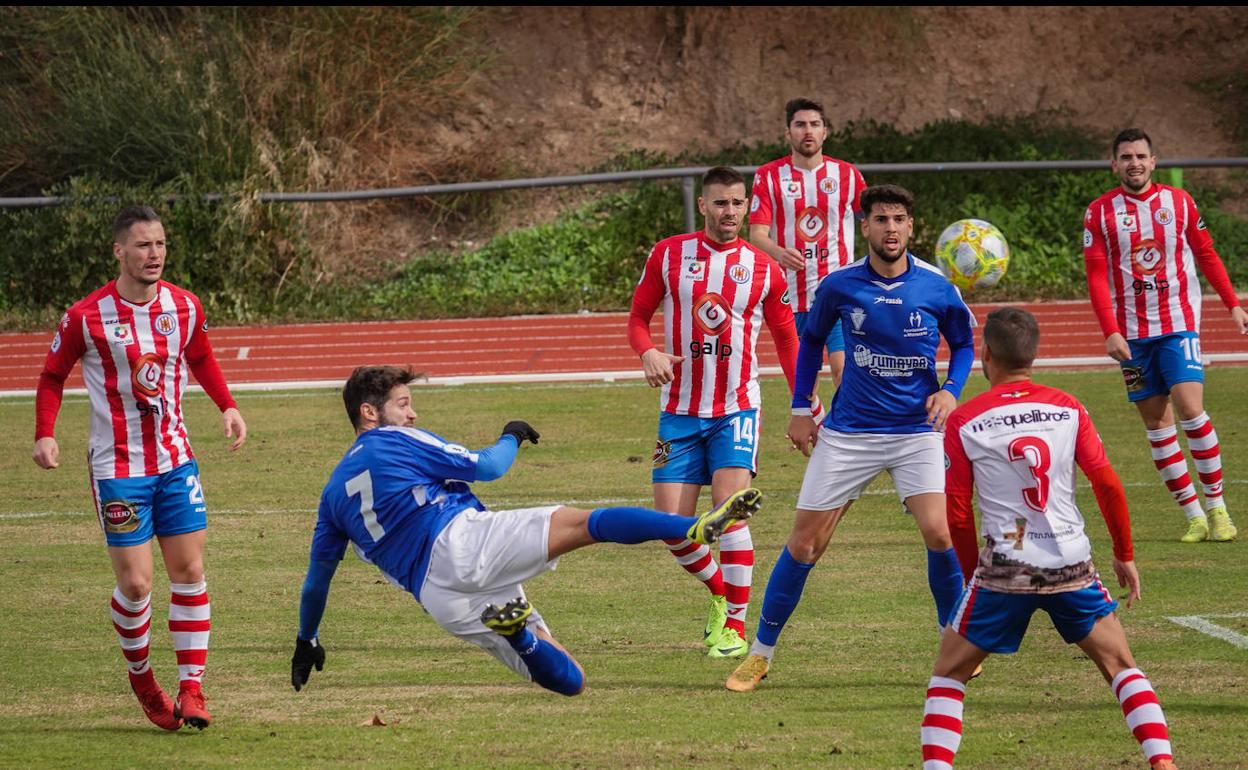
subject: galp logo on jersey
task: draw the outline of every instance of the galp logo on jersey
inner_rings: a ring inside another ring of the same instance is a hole
[[[137,358],[132,366],[132,383],[136,392],[148,398],[153,398],[160,395],[164,364],[163,358],[153,353],[146,353]]]
[[[1155,239],[1143,239],[1131,250],[1131,259],[1136,268],[1142,273],[1150,275],[1156,273],[1161,267],[1164,257],[1162,246]]]
[[[696,324],[703,333],[710,336],[717,336],[730,324],[732,316],[731,307],[720,295],[713,293],[707,293],[698,298],[693,305],[693,318]]]
[[[827,223],[822,211],[815,207],[807,207],[799,213],[795,225],[805,241],[818,241],[827,229]]]

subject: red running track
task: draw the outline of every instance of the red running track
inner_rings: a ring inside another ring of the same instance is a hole
[[[383,363],[409,365],[438,381],[461,378],[536,381],[544,380],[621,378],[641,375],[637,359],[627,344],[624,313],[417,321],[337,323],[213,328],[212,343],[227,380],[235,389],[340,384],[356,365]],[[1042,332],[1040,362],[1043,366],[1070,368],[1109,365],[1100,332],[1088,303],[1075,301],[1024,305],[1039,318]],[[32,394],[52,336],[44,334],[0,334],[0,394]],[[1238,334],[1220,303],[1207,297],[1201,338],[1204,355],[1213,363],[1248,363],[1248,339]],[[774,345],[764,341],[761,362],[764,368],[777,366]],[[74,370],[66,388],[83,388],[80,370]],[[976,318],[982,321],[993,305],[972,305]],[[652,329],[656,339],[662,339],[661,322],[657,316]]]

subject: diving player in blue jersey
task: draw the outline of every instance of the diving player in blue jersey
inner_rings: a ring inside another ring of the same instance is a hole
[[[794,393],[813,393],[827,332],[840,319],[847,353],[843,378],[821,428],[811,419],[809,398],[795,395],[788,435],[794,446],[810,457],[799,496],[793,530],[769,577],[755,640],[747,657],[725,683],[729,690],[750,691],[766,676],[780,632],[797,605],[809,572],[827,547],[839,520],[878,473],[888,470],[900,500],[912,514],[928,550],[928,577],[940,625],[944,626],[963,588],[963,577],[948,530],[944,490],[945,477],[942,430],[974,363],[973,317],[957,291],[936,268],[910,255],[907,246],[913,230],[913,196],[901,187],[883,185],[865,189],[860,198],[865,217],[861,227],[868,244],[867,257],[833,271],[820,284],[800,342]],[[951,349],[949,372],[943,384],[937,380],[935,355],[942,335]]]
[[[444,630],[488,652],[521,676],[560,694],[575,695],[584,689],[584,670],[554,639],[543,620],[525,599],[522,581],[554,569],[561,554],[598,542],[632,543],[686,537],[702,544],[714,542],[729,524],[749,518],[759,507],[761,496],[757,489],[743,489],[700,517],[683,517],[640,508],[611,507],[591,511],[562,506],[492,512],[473,495],[468,482],[496,480],[507,472],[524,440],[536,444],[540,435],[525,421],[508,422],[496,444],[475,452],[414,427],[415,417],[409,383],[417,377],[408,369],[384,366],[356,368],[344,387],[342,398],[358,437],[331,475],[321,498],[300,605],[300,622],[292,664],[292,683],[297,692],[306,684],[313,667],[322,671],[326,654],[317,637],[331,581],[349,543],[361,560],[376,565],[390,582],[411,593]]]

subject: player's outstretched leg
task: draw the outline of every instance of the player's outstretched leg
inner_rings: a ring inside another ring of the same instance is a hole
[[[525,664],[534,681],[544,688],[564,695],[573,696],[583,691],[585,685],[583,673],[571,656],[554,644],[540,638],[526,625],[532,610],[531,605],[522,597],[508,602],[501,607],[489,603],[481,614],[481,622],[504,638]]]
[[[699,517],[688,529],[686,537],[695,542],[708,545],[717,541],[726,529],[735,522],[747,520],[761,508],[762,495],[758,489],[750,487],[736,492],[729,496],[721,503]]]

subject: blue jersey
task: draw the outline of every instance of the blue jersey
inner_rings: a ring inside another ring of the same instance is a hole
[[[795,393],[810,393],[821,362],[822,344],[834,324],[840,319],[845,345],[845,369],[824,425],[838,432],[896,434],[930,432],[925,406],[926,398],[939,389],[935,357],[942,335],[952,350],[949,375],[944,387],[957,397],[966,381],[974,357],[973,316],[955,287],[934,267],[909,254],[907,271],[896,278],[884,279],[871,268],[868,257],[833,271],[820,284],[802,336]],[[820,355],[806,353],[814,345]],[[805,405],[795,398],[794,406]]]
[[[485,466],[483,455],[452,443],[424,430],[388,425],[361,434],[332,473],[321,497],[311,549],[311,560],[340,560],[349,541],[362,559],[376,565],[392,581],[418,598],[427,570],[434,541],[455,516],[468,509],[486,510],[465,483],[478,480],[478,465]],[[496,446],[508,444],[506,466],[515,455],[516,440],[505,435]],[[494,478],[502,474],[490,472],[488,476]]]

